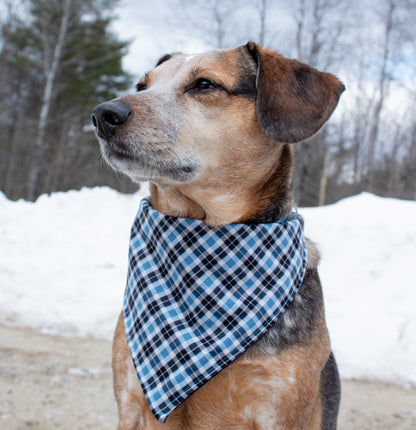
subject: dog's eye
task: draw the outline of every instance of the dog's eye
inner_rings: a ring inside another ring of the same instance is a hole
[[[199,78],[195,83],[190,89],[196,91],[206,91],[218,88],[218,85],[211,81],[205,78]]]
[[[139,92],[147,89],[147,88],[146,84],[142,83],[138,82],[140,83],[137,83],[136,87],[136,91]]]

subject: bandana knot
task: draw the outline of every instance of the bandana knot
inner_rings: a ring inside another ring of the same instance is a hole
[[[198,220],[167,216],[151,208],[149,197],[142,200],[132,227],[129,254],[129,269],[124,301],[124,322],[128,344],[140,383],[152,412],[159,421],[165,422],[169,414],[194,392],[230,364],[263,334],[292,301],[302,282],[306,266],[306,249],[303,234],[303,218],[294,214],[276,223],[264,224],[233,224],[212,228]]]

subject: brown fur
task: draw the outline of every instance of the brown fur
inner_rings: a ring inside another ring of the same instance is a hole
[[[329,354],[329,339],[323,315],[321,315],[313,336],[308,344],[289,349],[278,355],[272,354],[245,354],[195,393],[183,404],[172,413],[165,424],[159,423],[153,416],[147,404],[137,379],[125,338],[122,315],[119,319],[114,338],[113,353],[114,387],[121,419],[119,429],[182,429],[203,430],[224,428],[229,429],[319,429],[321,424],[321,413],[319,392],[320,374]]]
[[[110,165],[138,181],[147,180],[151,181],[151,201],[154,208],[168,215],[202,219],[207,224],[213,226],[236,222],[273,222],[291,211],[291,182],[293,163],[293,147],[286,142],[300,141],[316,133],[332,113],[344,87],[335,77],[251,43],[246,46],[194,56],[175,54],[162,57],[156,68],[138,82],[139,92],[99,106],[94,110],[93,117],[104,157]],[[316,270],[319,255],[312,243],[308,241],[308,267],[304,282],[294,302],[269,332],[237,360],[196,392],[172,413],[165,424],[159,423],[153,416],[145,400],[130,357],[121,315],[115,332],[113,351],[114,388],[119,410],[119,430],[136,430],[275,429],[312,430],[335,428],[323,407],[325,396],[322,387],[329,385],[322,375],[330,356],[330,343],[325,321],[321,288]],[[114,123],[109,112],[118,111],[121,105],[123,113]],[[328,414],[337,417],[335,409]]]
[[[259,123],[264,133],[269,137],[280,142],[294,143],[306,139],[318,131],[328,119],[337,105],[340,94],[344,91],[344,87],[335,76],[320,72],[315,69],[296,60],[288,59],[269,50],[260,50],[253,44],[249,44],[249,49],[252,54],[258,56],[260,64],[258,75],[257,98],[257,108]]]

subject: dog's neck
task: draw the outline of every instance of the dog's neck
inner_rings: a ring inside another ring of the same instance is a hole
[[[218,226],[233,223],[266,223],[275,222],[291,212],[292,208],[292,179],[293,149],[285,144],[286,148],[282,152],[271,173],[257,182],[248,186],[242,181],[239,187],[234,187],[227,188],[224,184],[221,188],[199,187],[191,184],[178,186],[164,186],[151,184],[151,201],[153,208],[169,216],[201,219],[209,226]]]

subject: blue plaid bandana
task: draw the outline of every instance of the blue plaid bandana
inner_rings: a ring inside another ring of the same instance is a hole
[[[140,383],[152,412],[159,421],[165,422],[169,414],[194,392],[230,364],[265,332],[293,299],[303,280],[306,264],[306,248],[304,243],[302,218],[293,215],[277,223],[263,224],[232,224],[216,228],[208,227],[203,221],[167,216],[153,209],[147,197],[142,201],[131,231],[128,278],[124,301],[124,321],[128,344]]]

